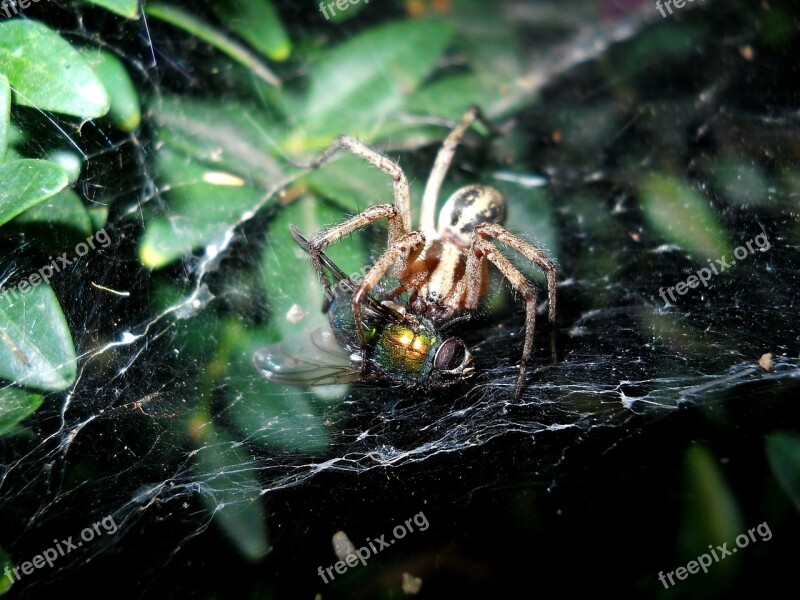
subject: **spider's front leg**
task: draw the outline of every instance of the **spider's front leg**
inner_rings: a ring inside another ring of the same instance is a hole
[[[390,246],[411,230],[410,191],[408,181],[403,171],[397,163],[348,135],[341,135],[313,161],[304,164],[294,163],[301,168],[316,169],[328,161],[337,150],[343,149],[367,161],[390,176],[393,182],[394,204],[384,204],[372,206],[321,234],[315,237],[309,242],[308,251],[317,274],[324,286],[328,288],[319,256],[321,251],[331,244],[338,242],[341,238],[378,220],[387,218],[389,226],[388,246]]]
[[[337,242],[347,235],[381,219],[387,219],[389,224],[389,239],[393,240],[403,236],[403,231],[396,206],[392,204],[382,204],[369,207],[362,212],[329,229],[308,242],[307,250],[313,266],[318,277],[328,293],[329,287],[320,258],[321,252],[328,246]]]
[[[410,232],[400,238],[382,254],[366,275],[358,286],[351,300],[355,326],[361,347],[365,348],[367,343],[364,331],[362,315],[362,305],[371,291],[380,281],[389,269],[399,260],[406,256],[414,249],[425,243],[425,236],[420,232]],[[366,367],[366,360],[362,365],[362,372]]]
[[[308,163],[294,163],[296,167],[311,169],[318,168],[328,161],[337,150],[343,149],[358,157],[367,161],[391,177],[393,184],[394,203],[397,209],[402,227],[401,233],[405,233],[411,230],[410,188],[405,174],[396,162],[366,145],[349,135],[341,135],[315,159]]]

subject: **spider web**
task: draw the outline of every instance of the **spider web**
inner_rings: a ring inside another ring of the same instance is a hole
[[[203,45],[147,17],[119,28],[88,8],[51,6],[30,11],[22,17],[47,20],[72,42],[99,45],[120,55],[149,99],[146,125],[136,135],[121,135],[100,122],[76,123],[50,115],[51,135],[83,156],[84,168],[76,188],[87,205],[108,207],[111,247],[93,253],[53,281],[79,352],[78,380],[63,394],[51,394],[26,424],[25,433],[4,441],[0,473],[3,548],[21,562],[110,514],[119,528],[20,582],[23,591],[32,596],[110,568],[137,586],[122,595],[156,595],[164,579],[208,563],[213,540],[223,540],[228,553],[261,561],[284,589],[320,591],[315,567],[334,563],[327,539],[346,523],[367,536],[423,509],[443,515],[445,506],[520,485],[544,494],[585,475],[587,457],[625,452],[650,432],[661,432],[683,410],[716,411],[756,396],[777,411],[798,382],[797,271],[797,111],[789,87],[763,68],[771,60],[777,73],[794,69],[790,58],[763,45],[755,61],[745,57],[758,36],[733,14],[710,2],[679,15],[688,29],[661,36],[670,27],[648,3],[605,3],[603,20],[584,2],[567,17],[554,5],[506,1],[502,10],[519,24],[523,40],[550,31],[521,49],[530,103],[493,107],[509,134],[488,144],[470,135],[449,176],[449,191],[478,177],[506,191],[512,205],[509,228],[543,242],[559,263],[557,362],[550,362],[546,304],[541,307],[532,366],[521,402],[511,402],[522,342],[522,311],[511,295],[497,290],[464,336],[480,369],[477,383],[423,397],[375,387],[296,389],[270,384],[251,365],[252,352],[277,330],[266,325],[285,320],[252,276],[278,280],[310,275],[301,252],[277,248],[266,232],[281,219],[284,195],[304,173],[269,164],[255,180],[261,195],[221,236],[166,268],[153,272],[136,257],[150,213],[179,220],[155,163],[170,147],[161,134],[163,98],[220,94],[233,105],[239,101],[238,73],[216,67],[221,59]],[[679,171],[692,191],[702,193],[730,243],[726,254],[764,233],[771,244],[666,307],[658,292],[686,280],[711,258],[667,239],[649,219],[638,181],[669,168]],[[446,126],[432,136],[389,138],[375,144],[401,160],[418,195]],[[306,317],[285,330],[304,331],[323,321],[320,289],[290,298]],[[296,32],[314,34],[325,25],[289,4],[281,6]],[[368,256],[379,255],[384,234],[378,229],[363,236]],[[5,273],[30,249],[24,240],[1,262]],[[650,43],[649,64],[626,64],[625,56]],[[307,64],[294,64],[286,79],[302,77]],[[757,361],[770,352],[775,365],[767,372]],[[389,181],[373,195],[391,201]],[[717,37],[703,34],[719,17]],[[356,36],[357,25],[345,25],[337,31]],[[611,77],[603,73],[609,62],[619,66]]]

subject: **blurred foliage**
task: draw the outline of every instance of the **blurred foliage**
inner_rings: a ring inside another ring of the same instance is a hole
[[[766,444],[767,457],[774,476],[783,490],[791,500],[798,512],[800,512],[800,435],[788,432],[777,432],[768,438]]]
[[[690,447],[686,453],[684,466],[686,482],[685,513],[678,539],[679,545],[677,554],[684,564],[709,550],[708,545],[730,544],[749,524],[744,521],[735,496],[712,453],[705,446],[697,444]],[[704,589],[713,589],[720,594],[732,585],[743,556],[730,556],[706,574],[703,581],[689,580],[686,585],[694,584],[701,596]],[[682,589],[679,594],[684,597],[688,590]]]

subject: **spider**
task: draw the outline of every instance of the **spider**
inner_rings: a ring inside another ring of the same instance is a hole
[[[549,321],[554,331],[556,311],[556,267],[552,259],[541,249],[507,231],[503,226],[506,215],[506,202],[500,191],[487,185],[468,185],[455,191],[444,204],[435,223],[435,212],[441,187],[457,148],[466,132],[476,119],[493,131],[495,126],[473,105],[446,137],[437,155],[424,191],[418,230],[412,229],[409,184],[403,171],[395,161],[348,135],[341,135],[313,161],[302,166],[309,169],[319,168],[340,148],[367,161],[392,178],[394,203],[374,205],[317,235],[309,241],[308,252],[320,280],[324,277],[320,254],[326,247],[378,220],[388,220],[388,243],[386,249],[365,276],[352,296],[352,307],[361,346],[366,345],[362,323],[362,307],[370,292],[391,269],[401,284],[389,296],[409,293],[409,307],[414,313],[438,323],[469,314],[477,308],[488,287],[488,263],[492,263],[525,301],[525,339],[513,399],[520,398],[533,343],[537,298],[535,288],[525,277],[496,247],[493,240],[513,249],[538,266],[546,274],[549,303]]]

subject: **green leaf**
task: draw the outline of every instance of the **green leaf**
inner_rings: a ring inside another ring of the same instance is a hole
[[[279,61],[285,60],[290,56],[292,49],[291,42],[284,28],[279,15],[271,0],[232,0],[221,2],[217,0],[211,6],[220,19],[234,32],[254,48],[272,60]]]
[[[256,108],[233,101],[226,102],[221,106],[219,102],[188,100],[184,98],[162,97],[147,108],[158,128],[158,138],[166,144],[206,163],[238,174],[249,181],[267,187],[284,176],[283,165],[279,164],[270,152],[271,140],[281,135],[279,127]]]
[[[9,139],[10,111],[10,101],[11,95],[9,82],[6,76],[0,73],[0,164],[5,160]]]
[[[325,418],[317,414],[308,393],[302,389],[284,387],[268,381],[253,369],[251,352],[248,362],[250,369],[255,372],[250,375],[251,383],[241,388],[241,379],[232,378],[231,383],[236,385],[236,403],[230,409],[231,418],[237,427],[241,429],[249,441],[274,450],[319,454],[328,449],[330,442],[330,433],[323,424]]]
[[[473,71],[483,77],[493,78],[496,86],[503,85],[510,89],[524,82],[518,82],[530,62],[523,57],[517,37],[510,33],[519,28],[520,24],[515,22],[508,11],[498,10],[496,4],[482,0],[459,0],[459,9],[452,14],[452,20],[457,33],[456,45],[468,58]]]
[[[440,20],[393,23],[373,28],[343,43],[325,54],[311,67],[309,90],[303,125],[307,132],[299,132],[286,143],[287,152],[296,153],[326,144],[336,134],[347,133],[369,137],[380,124],[381,120],[393,115],[404,106],[407,99],[433,70],[450,42],[452,33],[448,25]]]
[[[104,228],[107,222],[108,216],[108,206],[93,206],[87,210],[93,230],[98,231]]]
[[[0,170],[0,225],[4,224],[31,207],[53,196],[66,187],[68,180],[66,172],[56,164],[48,161],[33,159],[24,159],[6,162]]]
[[[681,23],[674,19],[670,19],[664,26],[655,28],[644,35],[634,37],[623,52],[613,54],[616,63],[613,74],[609,73],[609,78],[614,81],[628,81],[635,80],[636,75],[651,68],[650,65],[667,63],[680,64],[695,57],[698,45],[704,42],[709,35],[702,25],[685,23]]]
[[[473,74],[451,76],[421,88],[409,101],[408,107],[411,112],[429,115],[434,115],[455,120],[460,119],[472,105],[487,107],[491,106],[502,97],[501,89],[496,85],[490,83]]]
[[[697,444],[690,447],[685,456],[684,467],[687,495],[685,512],[680,534],[680,559],[687,557],[692,558],[704,552],[710,543],[720,545],[726,542],[731,543],[744,529],[741,513],[732,490],[728,486],[715,458],[705,446]],[[704,576],[713,581],[713,588],[723,588],[730,584],[738,568],[737,557],[730,557],[727,561],[717,565]]]
[[[28,139],[28,135],[13,122],[8,125],[8,146],[11,147],[22,144],[24,142]],[[9,158],[7,155],[6,157],[7,161]]]
[[[326,417],[320,415],[306,392],[300,388],[287,388],[267,380],[254,368],[252,360],[254,352],[265,344],[277,340],[276,336],[251,326],[246,329],[239,321],[229,320],[221,337],[235,340],[236,347],[225,359],[225,364],[230,365],[226,378],[225,388],[230,399],[230,414],[233,422],[246,436],[249,442],[259,444],[274,450],[320,454],[328,448],[330,441],[329,429],[322,424]],[[309,320],[304,318],[304,326],[310,326]],[[301,335],[311,333],[305,329]]]
[[[666,241],[676,244],[693,255],[696,260],[719,257],[725,255],[730,245],[723,225],[719,222],[710,208],[708,199],[699,194],[696,190],[675,178],[658,174],[650,177],[643,182],[640,188],[641,201],[644,214],[651,227]]]
[[[787,432],[777,432],[766,439],[766,453],[772,472],[780,486],[793,502],[797,510],[800,511],[800,436]]]
[[[145,11],[148,15],[161,20],[187,32],[210,45],[252,71],[257,76],[276,87],[280,87],[281,83],[271,70],[259,60],[256,56],[243,46],[220,32],[207,23],[180,8],[155,2],[151,2],[146,5]]]
[[[508,11],[499,11],[494,3],[483,0],[459,0],[458,11],[453,11],[451,19],[457,34],[454,44],[465,57],[472,72],[466,76],[457,76],[452,93],[465,95],[444,97],[450,84],[434,82],[427,98],[431,100],[437,95],[442,102],[442,109],[433,109],[433,114],[458,118],[457,111],[449,107],[460,100],[464,105],[479,104],[487,115],[495,119],[510,114],[535,102],[537,85],[533,75],[531,61],[524,58],[518,36],[510,33],[525,27],[515,22]],[[528,33],[534,37],[536,33]]]
[[[114,55],[108,52],[101,50],[85,54],[87,61],[110,95],[110,106],[109,115],[115,125],[122,131],[130,132],[136,129],[141,121],[141,108],[137,91],[124,64]]]
[[[13,582],[5,572],[7,567],[10,570],[14,565],[9,555],[0,547],[0,595],[5,594],[13,586]]]
[[[88,213],[78,195],[70,188],[65,190],[27,210],[17,217],[13,222],[17,228],[24,232],[28,240],[49,252],[63,251],[70,248],[83,241],[92,234],[92,224]]]
[[[785,7],[779,6],[773,6],[770,10],[756,13],[755,23],[753,23],[753,30],[757,33],[759,40],[764,44],[776,48],[789,44],[797,34],[797,29],[794,25],[794,14],[789,4]]]
[[[390,177],[372,165],[352,155],[346,155],[339,160],[326,164],[322,168],[310,172],[303,180],[313,189],[325,197],[333,199],[345,209],[352,212],[359,212],[367,206],[380,203],[392,203],[393,199]]]
[[[139,19],[138,6],[138,0],[84,0],[87,2],[106,9],[114,13],[129,19]]]
[[[214,430],[210,417],[203,417],[208,421],[204,427],[206,445],[197,450],[199,476],[208,492],[203,498],[214,519],[232,543],[247,560],[255,561],[267,555],[271,549],[268,538],[266,523],[260,490],[261,486],[255,475],[257,471],[247,467],[253,459],[239,442],[220,432]]]
[[[32,414],[40,407],[43,399],[42,395],[6,385],[0,388],[0,436],[4,435],[15,428],[19,423]],[[2,592],[2,584],[0,584],[0,592]]]
[[[719,159],[713,164],[710,170],[716,185],[721,190],[728,202],[745,208],[760,206],[767,206],[773,202],[770,191],[773,186],[763,168],[757,164],[752,164],[747,160],[735,161],[724,159]]]
[[[41,275],[33,272],[14,287],[6,288],[0,298],[0,377],[27,387],[49,391],[59,391],[71,385],[76,376],[76,354],[64,314],[56,297],[49,285],[42,283]]]
[[[263,192],[244,185],[232,178],[230,186],[206,181],[212,172],[193,162],[187,161],[174,152],[164,149],[159,154],[156,168],[161,176],[159,181],[169,190],[164,193],[169,206],[168,215],[146,215],[145,233],[139,247],[139,256],[142,263],[149,268],[161,268],[195,249],[201,248],[217,240],[251,208],[262,198]]]
[[[59,149],[61,150],[55,150],[47,154],[46,159],[60,166],[67,174],[68,180],[68,184],[71,185],[75,183],[79,177],[83,164],[81,156],[74,152],[67,150]]]
[[[0,72],[8,77],[13,91],[15,103],[83,118],[99,118],[109,111],[110,101],[105,89],[78,51],[56,33],[43,24],[29,19],[13,19],[0,23]]]

